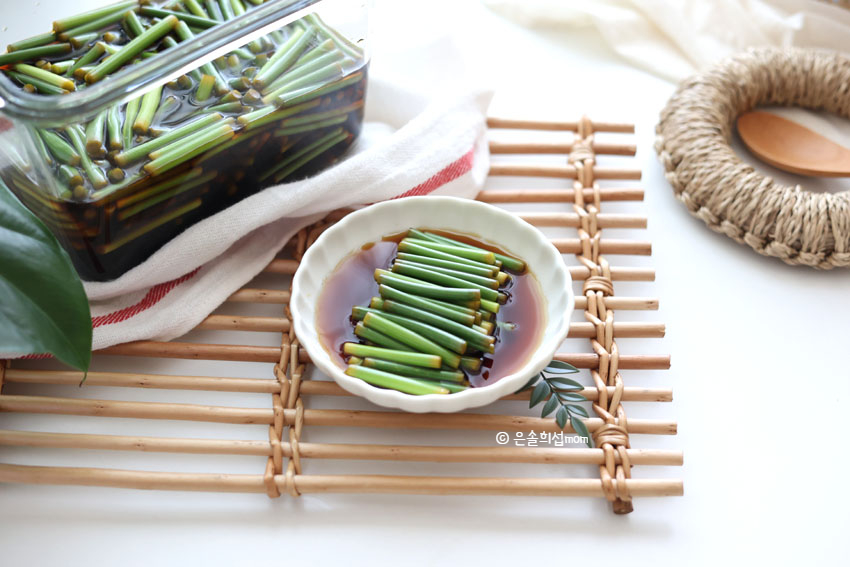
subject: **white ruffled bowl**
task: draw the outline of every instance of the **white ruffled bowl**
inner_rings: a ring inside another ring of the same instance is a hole
[[[574,301],[570,275],[557,249],[535,228],[511,213],[478,201],[448,197],[427,196],[405,198],[378,203],[350,214],[324,232],[306,252],[294,277],[290,305],[296,335],[315,365],[350,393],[361,396],[378,405],[414,412],[454,412],[491,403],[517,390],[549,363],[567,334]],[[364,244],[378,241],[385,236],[420,227],[448,230],[469,234],[497,244],[511,254],[523,259],[539,282],[545,306],[545,326],[539,345],[521,368],[490,385],[447,395],[411,395],[392,390],[379,388],[346,374],[333,360],[322,344],[317,333],[317,304],[324,282],[345,258],[361,249]]]

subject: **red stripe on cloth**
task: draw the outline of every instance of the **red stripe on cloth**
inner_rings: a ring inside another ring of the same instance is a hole
[[[173,280],[153,286],[147,293],[142,300],[135,304],[107,314],[98,316],[92,318],[92,326],[95,328],[105,325],[119,323],[125,321],[142,312],[154,306],[176,287],[194,277],[200,269],[200,267],[191,272]]]
[[[452,181],[465,174],[471,170],[474,163],[474,147],[460,158],[450,164],[430,178],[421,184],[394,198],[399,198],[411,196],[419,196],[429,194],[443,185]]]

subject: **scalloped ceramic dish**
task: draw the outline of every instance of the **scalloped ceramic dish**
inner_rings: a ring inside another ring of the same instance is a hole
[[[491,403],[519,389],[550,361],[567,334],[574,301],[570,275],[557,249],[538,230],[516,216],[501,209],[476,201],[451,197],[428,196],[404,198],[375,204],[350,214],[324,232],[306,252],[294,277],[290,304],[295,332],[315,365],[350,393],[361,396],[378,405],[414,412],[454,412]],[[539,283],[544,307],[544,327],[539,343],[522,366],[491,385],[473,388],[455,394],[414,396],[393,390],[379,388],[347,375],[333,360],[318,336],[316,327],[317,303],[326,278],[350,255],[359,251],[364,244],[375,242],[388,235],[419,227],[460,232],[495,243],[509,253],[525,260],[531,272]]]

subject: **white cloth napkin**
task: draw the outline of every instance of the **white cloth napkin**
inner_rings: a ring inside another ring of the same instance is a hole
[[[528,26],[564,29],[574,26],[593,26],[614,50],[634,65],[670,80],[677,81],[734,52],[752,46],[793,46],[826,48],[844,51],[850,50],[850,10],[821,0],[713,0],[709,2],[684,2],[677,0],[595,0],[591,2],[565,2],[561,0],[482,0],[493,10]]]
[[[144,262],[113,281],[84,283],[92,308],[95,349],[129,341],[145,339],[168,340],[184,334],[199,324],[207,315],[266,266],[294,233],[336,208],[361,205],[408,195],[445,194],[473,198],[483,184],[489,167],[485,114],[491,94],[470,92],[425,103],[417,94],[373,78],[369,85],[366,122],[362,135],[345,161],[311,178],[268,188],[187,229]]]

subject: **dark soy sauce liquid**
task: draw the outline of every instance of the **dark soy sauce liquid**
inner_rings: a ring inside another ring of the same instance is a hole
[[[374,279],[375,268],[390,269],[396,256],[398,235],[393,235],[382,241],[371,244],[344,259],[325,281],[319,297],[316,320],[318,334],[323,346],[337,365],[345,369],[347,365],[341,352],[343,343],[361,341],[354,333],[355,322],[351,317],[352,306],[368,306],[372,298],[379,295],[378,286]],[[528,271],[520,274],[506,270],[511,274],[511,280],[499,290],[509,294],[508,302],[502,305],[495,319],[497,325],[494,335],[496,339],[495,352],[484,356],[481,368],[478,372],[464,371],[473,387],[487,386],[512,373],[522,366],[538,346],[544,325],[542,292],[535,277]],[[442,231],[431,231],[500,253],[498,248],[463,235]],[[511,331],[497,324],[505,322],[516,325]]]
[[[342,344],[346,342],[360,342],[354,333],[354,323],[351,317],[353,306],[369,306],[371,298],[379,295],[378,286],[374,278],[374,271],[378,268],[389,269],[395,257],[397,246],[394,242],[377,242],[345,258],[327,278],[324,283],[319,298],[317,310],[317,331],[323,346],[330,354],[333,360],[342,368],[346,368],[347,364],[341,353]]]

